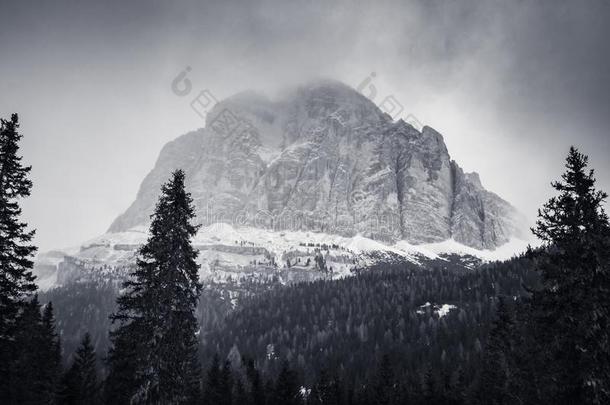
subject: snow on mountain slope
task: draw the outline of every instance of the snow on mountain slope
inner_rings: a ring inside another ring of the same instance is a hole
[[[450,156],[441,134],[426,125],[420,131],[402,120],[396,122],[360,93],[339,82],[319,81],[285,91],[276,101],[251,91],[240,93],[217,104],[208,114],[206,127],[183,135],[164,146],[153,169],[145,178],[132,205],[112,223],[108,233],[85,243],[74,251],[42,254],[37,257],[36,269],[41,285],[46,288],[88,278],[122,278],[134,263],[138,246],[145,242],[149,220],[161,187],[173,170],[182,169],[186,172],[186,186],[193,198],[198,223],[205,225],[193,240],[200,253],[201,279],[217,282],[238,282],[243,278],[276,279],[285,282],[342,277],[359,267],[391,257],[418,263],[424,260],[444,260],[443,254],[468,255],[487,260],[506,259],[525,248],[522,216],[506,201],[483,187],[477,173],[465,173]]]
[[[244,226],[237,227],[224,223],[216,223],[201,228],[194,238],[193,243],[200,252],[198,261],[201,266],[200,276],[203,281],[216,283],[235,282],[245,278],[267,280],[276,277],[285,282],[309,281],[321,278],[337,278],[349,276],[353,270],[383,259],[385,253],[415,263],[427,260],[443,260],[443,254],[469,255],[488,261],[508,259],[525,248],[527,242],[516,240],[495,251],[473,249],[454,241],[428,244],[414,245],[404,241],[388,244],[359,235],[350,237],[309,231],[275,231]],[[147,230],[142,226],[122,232],[108,233],[88,241],[79,248],[64,252],[55,251],[38,255],[35,270],[39,277],[39,288],[44,289],[81,280],[96,279],[123,279],[135,262],[137,250],[147,240]]]

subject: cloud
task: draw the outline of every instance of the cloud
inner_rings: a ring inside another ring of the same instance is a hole
[[[23,119],[25,159],[34,166],[35,193],[25,207],[27,216],[37,228],[42,249],[77,243],[104,231],[115,216],[131,202],[142,178],[150,170],[163,143],[204,123],[171,88],[172,78],[189,65],[194,90],[211,90],[218,99],[246,89],[273,91],[317,77],[331,77],[355,87],[372,72],[376,72],[375,85],[383,96],[393,95],[408,113],[443,133],[452,156],[468,170],[480,171],[484,185],[502,195],[531,216],[551,191],[547,183],[561,173],[563,156],[570,144],[580,145],[597,169],[601,186],[609,190],[610,53],[608,48],[610,1],[475,1],[297,1],[185,1],[179,2],[145,1],[84,3],[68,0],[52,2],[16,2],[0,6],[0,46],[4,57],[0,69],[0,94],[0,115],[18,111]]]

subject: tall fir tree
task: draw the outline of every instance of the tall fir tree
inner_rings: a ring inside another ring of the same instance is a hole
[[[85,333],[77,350],[74,356],[73,363],[66,373],[63,379],[63,385],[59,403],[67,405],[75,405],[79,404],[86,405],[94,405],[99,403],[99,387],[97,374],[96,355],[94,348],[91,342],[91,338],[89,333]]]
[[[32,258],[37,248],[31,244],[34,230],[27,230],[27,224],[20,219],[21,215],[20,200],[30,195],[32,184],[28,177],[31,167],[22,165],[22,158],[19,154],[19,142],[22,136],[18,131],[19,126],[17,114],[13,114],[10,120],[0,119],[0,126],[0,402],[6,399],[10,389],[10,374],[16,351],[15,345],[17,318],[27,305],[27,297],[36,290],[35,279],[32,273],[33,263]]]
[[[133,383],[127,383],[126,388],[135,390],[126,394],[135,403],[188,403],[198,397],[200,372],[197,356],[197,334],[198,326],[194,313],[202,286],[198,279],[197,251],[190,243],[199,228],[191,223],[195,216],[191,198],[184,188],[185,174],[179,170],[174,172],[170,181],[162,186],[161,195],[151,218],[150,235],[145,245],[140,249],[136,268],[131,277],[124,285],[127,292],[117,299],[118,311],[111,318],[120,325],[111,335],[113,346],[110,353],[110,382],[118,380],[112,376],[113,372],[133,371],[132,375],[126,377]],[[136,351],[128,356],[134,360],[133,370],[127,370],[116,354],[130,350],[123,345],[131,346]]]
[[[60,373],[60,343],[55,331],[52,306],[47,305],[42,316],[40,304],[36,295],[24,304],[16,321],[16,329],[13,357],[7,383],[9,388],[1,403],[12,404],[21,404],[25,403],[38,404],[50,404],[56,402],[57,384]]]
[[[11,365],[8,380],[10,387],[10,395],[3,399],[2,403],[12,403],[16,404],[27,403],[42,403],[47,401],[43,394],[44,388],[44,370],[38,366],[43,357],[41,352],[42,342],[41,324],[42,326],[41,309],[37,296],[35,296],[23,306],[17,319],[14,350],[13,356],[14,360]]]
[[[136,377],[137,367],[143,363],[140,357],[141,347],[138,337],[143,335],[140,330],[140,326],[137,322],[123,325],[120,329],[115,332],[111,332],[111,337],[113,345],[108,352],[107,362],[109,373],[103,385],[103,397],[105,403],[120,404],[129,404],[133,396],[137,391],[139,382]]]
[[[47,398],[49,398],[49,403],[54,403],[59,387],[59,380],[62,372],[61,355],[61,343],[56,331],[54,312],[52,302],[48,302],[44,307],[42,318],[42,347],[43,353],[40,366],[44,371],[45,375],[43,389]]]
[[[550,199],[539,212],[539,219],[533,231],[545,244],[536,261],[536,266],[542,275],[543,287],[533,292],[531,306],[536,324],[536,339],[544,359],[542,372],[549,376],[544,385],[549,388],[548,398],[555,403],[610,403],[610,226],[603,205],[607,197],[606,192],[595,190],[594,170],[587,170],[588,158],[573,147],[569,151],[566,163],[566,170],[561,180],[552,184],[558,195]]]

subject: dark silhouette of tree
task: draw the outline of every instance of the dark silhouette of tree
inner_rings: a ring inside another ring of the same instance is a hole
[[[134,361],[133,375],[125,377],[132,381],[126,388],[135,388],[135,392],[129,392],[124,395],[137,403],[159,402],[184,403],[193,401],[199,394],[200,367],[197,358],[197,341],[196,334],[198,327],[194,314],[201,288],[198,278],[197,250],[190,243],[198,228],[190,223],[195,217],[191,196],[184,190],[184,173],[179,170],[174,172],[170,181],[162,186],[161,194],[152,218],[149,240],[140,250],[136,268],[131,279],[124,284],[127,292],[117,300],[119,308],[112,318],[120,326],[112,333],[113,347],[109,355],[110,365],[110,382],[117,381],[112,373],[129,371],[118,357],[118,353],[126,352],[130,347],[136,351],[130,356]],[[124,343],[129,347],[118,347]]]
[[[50,399],[49,403],[53,403],[58,390],[59,382],[62,373],[61,352],[61,342],[56,332],[54,312],[52,303],[50,302],[45,305],[42,316],[42,330],[41,328],[42,337],[41,342],[42,358],[39,366],[44,370],[45,374],[43,390],[45,396]]]
[[[135,339],[141,332],[137,323],[123,325],[121,332],[112,334],[112,341],[113,345],[109,352],[107,361],[109,368],[109,373],[104,383],[104,403],[123,404],[129,404],[138,387],[138,381],[136,374],[138,365],[142,361],[139,357],[140,345],[142,343]]]
[[[18,131],[19,126],[17,113],[12,115],[10,120],[0,119],[0,403],[11,401],[10,392],[14,390],[14,381],[11,377],[15,359],[14,355],[18,352],[16,345],[20,345],[16,338],[18,318],[22,310],[26,311],[29,306],[27,299],[36,289],[32,272],[33,263],[32,258],[37,248],[30,244],[35,232],[27,230],[28,224],[20,220],[21,214],[20,200],[30,195],[32,184],[28,177],[31,167],[23,166],[19,154],[19,142],[22,136]]]
[[[43,350],[44,344],[42,330],[41,306],[36,295],[30,301],[24,304],[16,322],[15,344],[12,346],[14,359],[9,372],[10,388],[10,394],[3,399],[3,403],[39,403],[46,402],[49,398],[45,397],[45,382],[46,372],[39,364],[45,354]]]
[[[73,405],[79,404],[88,405],[94,405],[99,403],[99,387],[97,374],[96,355],[89,333],[85,333],[79,347],[76,352],[71,366],[64,376],[62,383],[62,390],[60,394],[60,404]]]
[[[16,321],[16,326],[15,342],[12,346],[13,350],[13,362],[9,371],[10,384],[2,399],[2,403],[12,404],[30,403],[50,404],[55,402],[58,385],[58,380],[61,372],[60,363],[60,343],[55,331],[54,319],[52,305],[47,305],[42,316],[37,294],[32,299],[24,304]]]
[[[572,146],[566,161],[566,170],[561,180],[552,184],[558,195],[550,199],[539,212],[539,218],[533,232],[545,243],[544,247],[536,256],[536,268],[542,275],[542,288],[533,291],[531,306],[536,324],[535,338],[542,357],[542,369],[538,372],[547,376],[544,382],[547,399],[560,403],[609,403],[610,398],[610,226],[603,205],[607,197],[607,193],[595,189],[594,171],[587,169],[588,158]]]

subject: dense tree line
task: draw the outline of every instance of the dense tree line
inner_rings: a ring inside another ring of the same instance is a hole
[[[396,390],[413,396],[412,400],[422,399],[426,391],[439,397],[452,395],[459,382],[461,392],[474,395],[475,387],[480,378],[487,336],[495,318],[499,296],[507,295],[511,300],[526,293],[522,286],[527,283],[535,284],[537,277],[531,270],[531,260],[524,257],[504,263],[491,264],[469,272],[448,268],[431,268],[424,272],[418,265],[390,264],[375,266],[368,271],[347,279],[332,281],[319,281],[276,289],[250,300],[225,319],[223,326],[208,337],[204,350],[206,359],[217,353],[227,354],[236,350],[249,358],[253,357],[264,375],[276,375],[286,361],[297,372],[302,385],[312,387],[323,373],[340,381],[344,390],[350,390],[360,395],[372,395],[367,387],[373,381],[379,381],[374,365],[383,363],[384,355],[392,360],[382,368],[385,373],[392,376]],[[456,306],[447,314],[437,311],[444,304]]]

